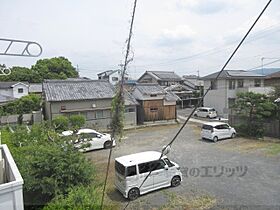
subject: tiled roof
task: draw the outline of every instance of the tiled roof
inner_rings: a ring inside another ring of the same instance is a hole
[[[280,78],[280,71],[267,75],[267,79],[278,78]]]
[[[0,94],[0,103],[3,103],[15,100],[16,98],[13,97]]]
[[[127,91],[125,90],[124,92],[125,106],[139,105],[139,104],[132,94],[131,94]]]
[[[154,83],[137,83],[136,85],[136,89],[138,89],[143,95],[160,94],[165,94],[165,92],[163,88],[159,85]]]
[[[19,83],[23,84],[27,86],[28,86],[28,82],[21,82],[14,81],[10,82],[0,82],[0,89],[6,89],[11,88],[15,85]]]
[[[64,101],[79,100],[100,99],[109,98],[113,98],[114,94],[114,88],[108,81],[98,80],[46,80],[43,84],[43,91],[45,92],[46,100],[49,101]]]
[[[41,93],[42,91],[42,84],[40,83],[31,83],[29,86],[29,92],[32,93]]]
[[[153,76],[158,80],[173,81],[180,81],[183,79],[174,72],[168,71],[147,71],[147,73]]]
[[[227,79],[234,78],[246,78],[248,77],[257,78],[255,77],[260,78],[264,77],[263,75],[255,73],[251,71],[239,70],[225,70],[220,74],[219,78]],[[214,79],[216,78],[219,72],[215,72],[215,73],[208,75],[204,77],[202,77],[203,80]]]

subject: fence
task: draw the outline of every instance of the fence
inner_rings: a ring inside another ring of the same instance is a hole
[[[280,122],[279,120],[271,119],[266,119],[263,124],[264,131],[264,135],[269,137],[280,138]],[[229,115],[229,121],[230,125],[235,126],[243,124],[247,124],[247,118],[234,115]]]
[[[40,111],[35,111],[30,114],[23,114],[23,123],[38,123],[42,122],[42,112]],[[1,116],[0,119],[0,125],[12,124],[16,124],[18,123],[18,119],[19,115],[9,115],[7,116]]]

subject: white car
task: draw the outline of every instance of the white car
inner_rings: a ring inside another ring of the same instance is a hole
[[[202,139],[208,139],[213,141],[216,142],[221,139],[232,138],[234,138],[236,135],[236,130],[232,127],[227,124],[228,123],[220,122],[210,122],[202,125],[201,135]]]
[[[111,135],[109,134],[104,133],[100,133],[92,129],[81,129],[74,133],[75,132],[69,130],[67,131],[62,132],[62,136],[66,136],[77,135],[78,138],[77,139],[75,142],[75,147],[77,148],[81,148],[80,151],[84,152],[96,149],[109,148],[116,145],[116,143],[114,139],[111,139]],[[85,144],[89,144],[89,146],[87,147],[82,148]]]
[[[133,200],[137,198],[140,195],[162,188],[170,186],[176,187],[181,184],[182,178],[182,174],[179,165],[171,161],[164,155],[162,156],[160,152],[152,151],[137,153],[116,158],[115,161],[115,185],[118,190],[122,193],[124,197]],[[146,180],[146,178],[149,174],[149,176]]]
[[[217,116],[217,112],[214,108],[204,107],[200,107],[194,112],[194,116],[198,117],[211,118],[216,118]]]

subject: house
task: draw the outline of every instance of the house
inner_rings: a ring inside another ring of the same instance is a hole
[[[115,92],[114,86],[107,81],[101,80],[73,80],[69,79],[67,80],[45,80],[43,83],[43,95],[45,102],[45,117],[47,120],[51,120],[60,115],[70,116],[71,115],[79,114],[84,116],[87,124],[98,129],[106,129],[110,126],[112,114],[111,111],[111,105]],[[125,126],[132,126],[136,125],[136,107],[138,103],[127,91],[125,94],[125,118],[124,122]]]
[[[176,72],[166,71],[147,71],[138,79],[138,83],[156,83],[160,85],[161,86],[165,87],[176,84],[182,84],[183,82],[182,78],[175,73]]]
[[[264,85],[266,86],[273,87],[280,86],[280,69],[278,72],[267,75],[264,81]]]
[[[198,89],[200,89],[200,87],[203,87],[203,81],[199,76],[193,75],[183,75],[183,80],[187,82],[187,83],[191,83],[193,85]]]
[[[8,148],[7,145],[3,144],[5,145],[0,145],[0,209],[7,210],[22,210],[24,209],[23,198],[23,180],[21,175]]]
[[[24,82],[0,82],[0,103],[4,103],[15,100],[24,96],[28,95],[29,84]]]
[[[224,117],[228,117],[230,109],[235,102],[236,94],[242,92],[252,92],[266,94],[270,93],[272,89],[269,87],[264,87],[264,80],[265,76],[253,72],[241,70],[224,70],[216,81],[215,79],[219,72],[214,73],[206,76],[202,78],[204,81],[204,91],[205,93],[209,87],[210,89],[204,99],[204,107],[214,107],[218,112],[218,114]]]
[[[110,70],[102,72],[96,75],[98,75],[98,80],[104,80],[108,81],[112,84],[115,85],[119,83],[120,80],[121,82],[121,75],[122,71],[118,69],[119,70]],[[124,81],[128,80],[128,74],[125,74]]]
[[[179,98],[177,101],[177,103],[178,107],[182,108],[194,106],[198,101],[199,97],[194,97],[194,89],[187,86],[183,84],[176,84],[165,88],[164,90],[175,95]]]
[[[139,83],[135,85],[135,88],[132,94],[137,100],[139,104],[137,111],[137,120],[139,124],[143,124],[143,123],[151,121],[170,120],[176,120],[176,102],[179,98],[175,95],[164,90],[160,85],[153,83]]]
[[[42,83],[30,83],[29,86],[29,94],[43,95],[42,94]]]

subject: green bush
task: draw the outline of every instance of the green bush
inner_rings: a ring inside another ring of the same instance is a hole
[[[55,130],[59,132],[63,131],[68,130],[69,124],[69,119],[67,117],[60,115],[62,116],[57,116],[56,118],[52,120],[52,124]]]
[[[237,126],[235,126],[235,128],[238,134],[240,134],[242,136],[247,136],[251,137],[262,138],[264,136],[264,132],[263,125],[261,123],[253,122],[250,124],[241,124]]]
[[[78,129],[85,125],[85,123],[86,121],[84,116],[80,115],[72,115],[69,117],[70,125],[71,123],[71,128],[74,130]]]

